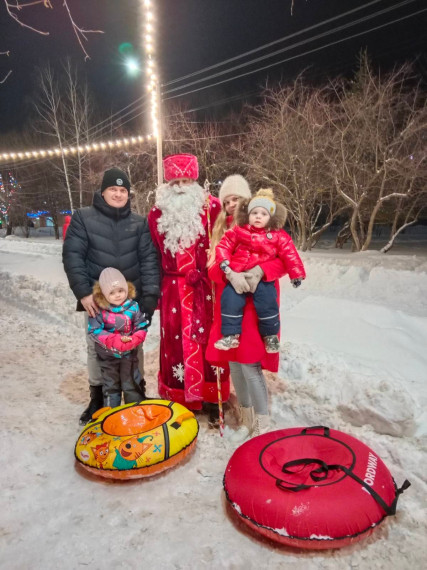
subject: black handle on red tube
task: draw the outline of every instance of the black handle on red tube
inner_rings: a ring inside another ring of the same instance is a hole
[[[308,427],[304,428],[301,432],[302,435],[307,435],[307,431],[310,430],[324,430],[323,436],[328,437],[330,437],[330,428],[325,426],[311,426],[313,427]]]

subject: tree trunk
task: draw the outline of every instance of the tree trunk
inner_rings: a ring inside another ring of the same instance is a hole
[[[360,242],[356,225],[357,220],[358,216],[358,211],[356,208],[353,212],[350,223],[350,229],[351,235],[353,242],[352,251],[360,251]]]
[[[62,159],[64,176],[65,176],[67,190],[69,198],[70,206],[71,211],[74,212],[73,200],[71,190],[69,179],[68,170],[66,163],[64,154],[62,152]]]

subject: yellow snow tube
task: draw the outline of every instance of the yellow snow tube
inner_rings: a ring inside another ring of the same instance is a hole
[[[161,399],[153,399],[114,408],[103,408],[94,415],[92,421],[85,426],[78,439],[75,448],[75,458],[84,469],[101,477],[115,479],[132,479],[150,476],[174,466],[192,451],[196,442],[199,426],[194,414],[181,404]]]

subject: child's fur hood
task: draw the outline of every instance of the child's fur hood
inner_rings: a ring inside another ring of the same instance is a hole
[[[275,200],[276,208],[275,214],[271,217],[267,228],[273,230],[283,229],[287,218],[287,211],[285,207],[280,203]],[[238,226],[243,226],[249,224],[248,206],[251,200],[264,191],[261,189],[257,194],[250,199],[240,200],[235,213],[235,221]]]
[[[98,306],[102,309],[108,309],[110,305],[102,292],[101,288],[98,281],[96,281],[93,287],[93,294],[94,300]],[[136,291],[135,287],[132,282],[127,281],[128,289],[128,294],[127,298],[134,299],[136,296]]]

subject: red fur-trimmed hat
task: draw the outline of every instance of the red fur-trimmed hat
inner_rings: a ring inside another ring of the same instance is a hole
[[[164,176],[166,182],[173,180],[186,178],[194,180],[198,179],[199,174],[197,157],[190,154],[178,154],[176,155],[170,155],[164,158],[163,162]]]

